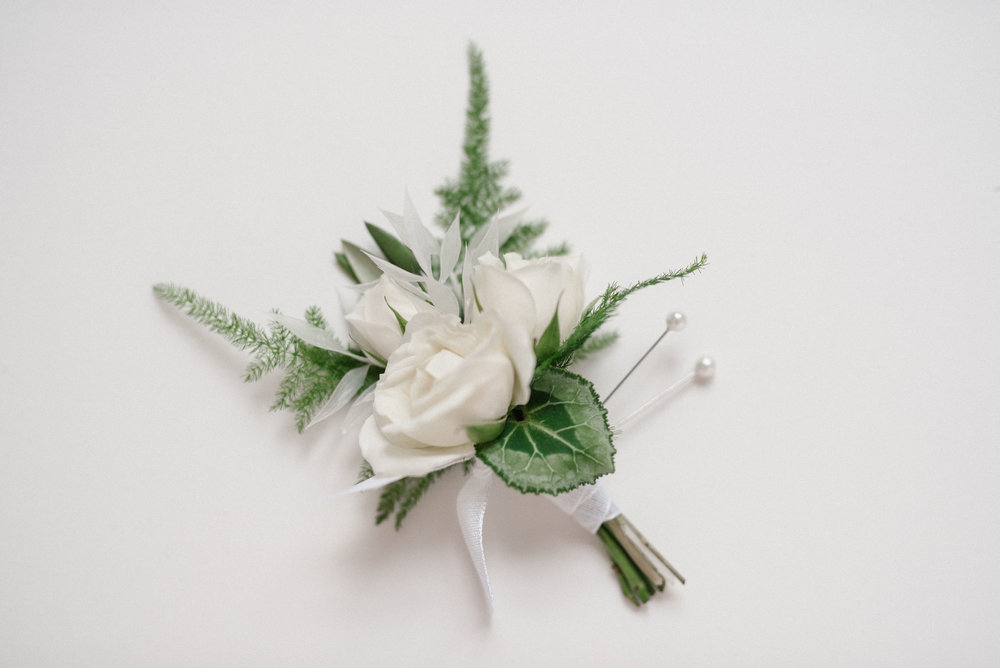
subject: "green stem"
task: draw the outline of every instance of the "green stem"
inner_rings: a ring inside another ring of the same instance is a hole
[[[637,606],[647,602],[656,591],[663,591],[666,580],[654,564],[654,558],[683,584],[685,580],[636,529],[622,514],[601,525],[596,534],[604,544],[611,559],[624,595]]]
[[[628,555],[612,532],[605,524],[598,529],[597,534],[604,544],[613,563],[613,567],[617,574],[625,596],[638,606],[648,601],[654,590]]]

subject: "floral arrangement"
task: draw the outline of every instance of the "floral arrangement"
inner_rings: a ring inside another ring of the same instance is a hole
[[[385,213],[392,230],[365,223],[377,252],[345,240],[335,260],[357,288],[357,302],[343,315],[349,340],[341,340],[317,307],[308,308],[302,320],[274,311],[266,328],[174,283],[154,286],[156,294],[254,356],[244,379],[252,382],[277,369],[285,372],[272,408],[294,411],[299,431],[343,410],[343,442],[358,444],[362,458],[360,482],[348,491],[380,490],[376,523],[394,517],[397,528],[431,484],[448,470],[461,469],[469,477],[458,497],[459,523],[489,599],[493,601],[482,550],[482,527],[489,487],[495,478],[524,493],[546,495],[605,544],[625,595],[638,606],[667,582],[657,563],[682,582],[678,574],[620,513],[597,480],[614,471],[614,436],[603,402],[589,380],[571,371],[573,363],[613,342],[615,333],[600,331],[624,299],[637,290],[691,275],[706,265],[705,255],[684,267],[626,287],[611,284],[592,302],[586,296],[587,263],[564,245],[537,253],[533,246],[546,227],[545,221],[526,221],[521,214],[503,215],[521,194],[501,184],[507,164],[488,160],[488,89],[481,52],[469,46],[470,88],[460,177],[436,190],[444,206],[437,219],[443,231],[439,236],[425,226],[407,197],[402,215]]]

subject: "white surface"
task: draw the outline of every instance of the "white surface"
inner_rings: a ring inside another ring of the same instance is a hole
[[[5,3],[0,10],[0,344],[0,661],[6,665],[995,665],[1000,656],[999,484],[1000,288],[1000,11],[995,3],[646,3],[473,8],[459,1],[363,8],[361,3]],[[153,282],[175,280],[251,315],[276,306],[292,314],[315,302],[334,312],[341,278],[329,259],[340,238],[365,239],[361,221],[400,207],[406,187],[428,219],[437,208],[432,189],[457,170],[466,86],[465,45],[472,38],[486,53],[493,91],[494,156],[512,160],[511,182],[552,225],[548,241],[569,240],[593,261],[592,292],[611,280],[631,282],[709,252],[711,267],[684,285],[660,288],[628,302],[616,323],[623,341],[585,371],[606,391],[657,333],[669,308],[687,312],[691,325],[656,353],[609,407],[619,417],[711,352],[720,366],[713,385],[687,391],[619,439],[618,471],[608,482],[622,508],[688,577],[689,584],[637,611],[623,601],[599,545],[542,500],[496,490],[486,520],[486,549],[498,601],[490,624],[453,515],[457,475],[438,484],[400,532],[372,525],[375,497],[324,500],[354,480],[358,455],[327,427],[296,435],[289,415],[266,413],[275,382],[241,385],[244,356],[153,299]]]

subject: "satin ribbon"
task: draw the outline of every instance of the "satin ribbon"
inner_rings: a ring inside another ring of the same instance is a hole
[[[491,485],[495,476],[491,469],[477,458],[465,483],[457,495],[456,504],[459,525],[469,554],[481,583],[489,611],[492,612],[494,599],[487,570],[483,545],[483,524]]]
[[[582,527],[590,533],[595,534],[603,523],[616,517],[622,513],[614,502],[605,488],[599,482],[591,485],[585,485],[560,495],[547,497],[558,507],[571,517]]]
[[[495,475],[491,469],[480,460],[476,459],[466,481],[456,497],[456,508],[459,525],[469,554],[481,584],[489,612],[493,610],[494,597],[487,569],[483,544],[484,519],[490,491]],[[558,496],[545,495],[548,499],[590,533],[596,533],[603,523],[618,516],[621,512],[604,487],[598,483],[585,485]],[[386,477],[377,476],[363,481],[335,495],[335,497],[377,489],[397,480],[402,476]]]
[[[496,474],[478,458],[473,466],[468,479],[457,496],[456,505],[459,523],[468,552],[478,575],[487,601],[488,610],[492,612],[494,598],[488,575],[483,545],[483,528],[490,487]],[[546,495],[554,504],[590,533],[595,533],[603,523],[621,514],[605,488],[598,483],[582,486],[558,496]]]

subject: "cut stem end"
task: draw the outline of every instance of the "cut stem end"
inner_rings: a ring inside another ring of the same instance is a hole
[[[624,595],[637,607],[647,602],[657,591],[664,591],[667,580],[657,567],[658,563],[668,574],[684,585],[685,580],[622,514],[600,525],[597,534],[607,549]]]

